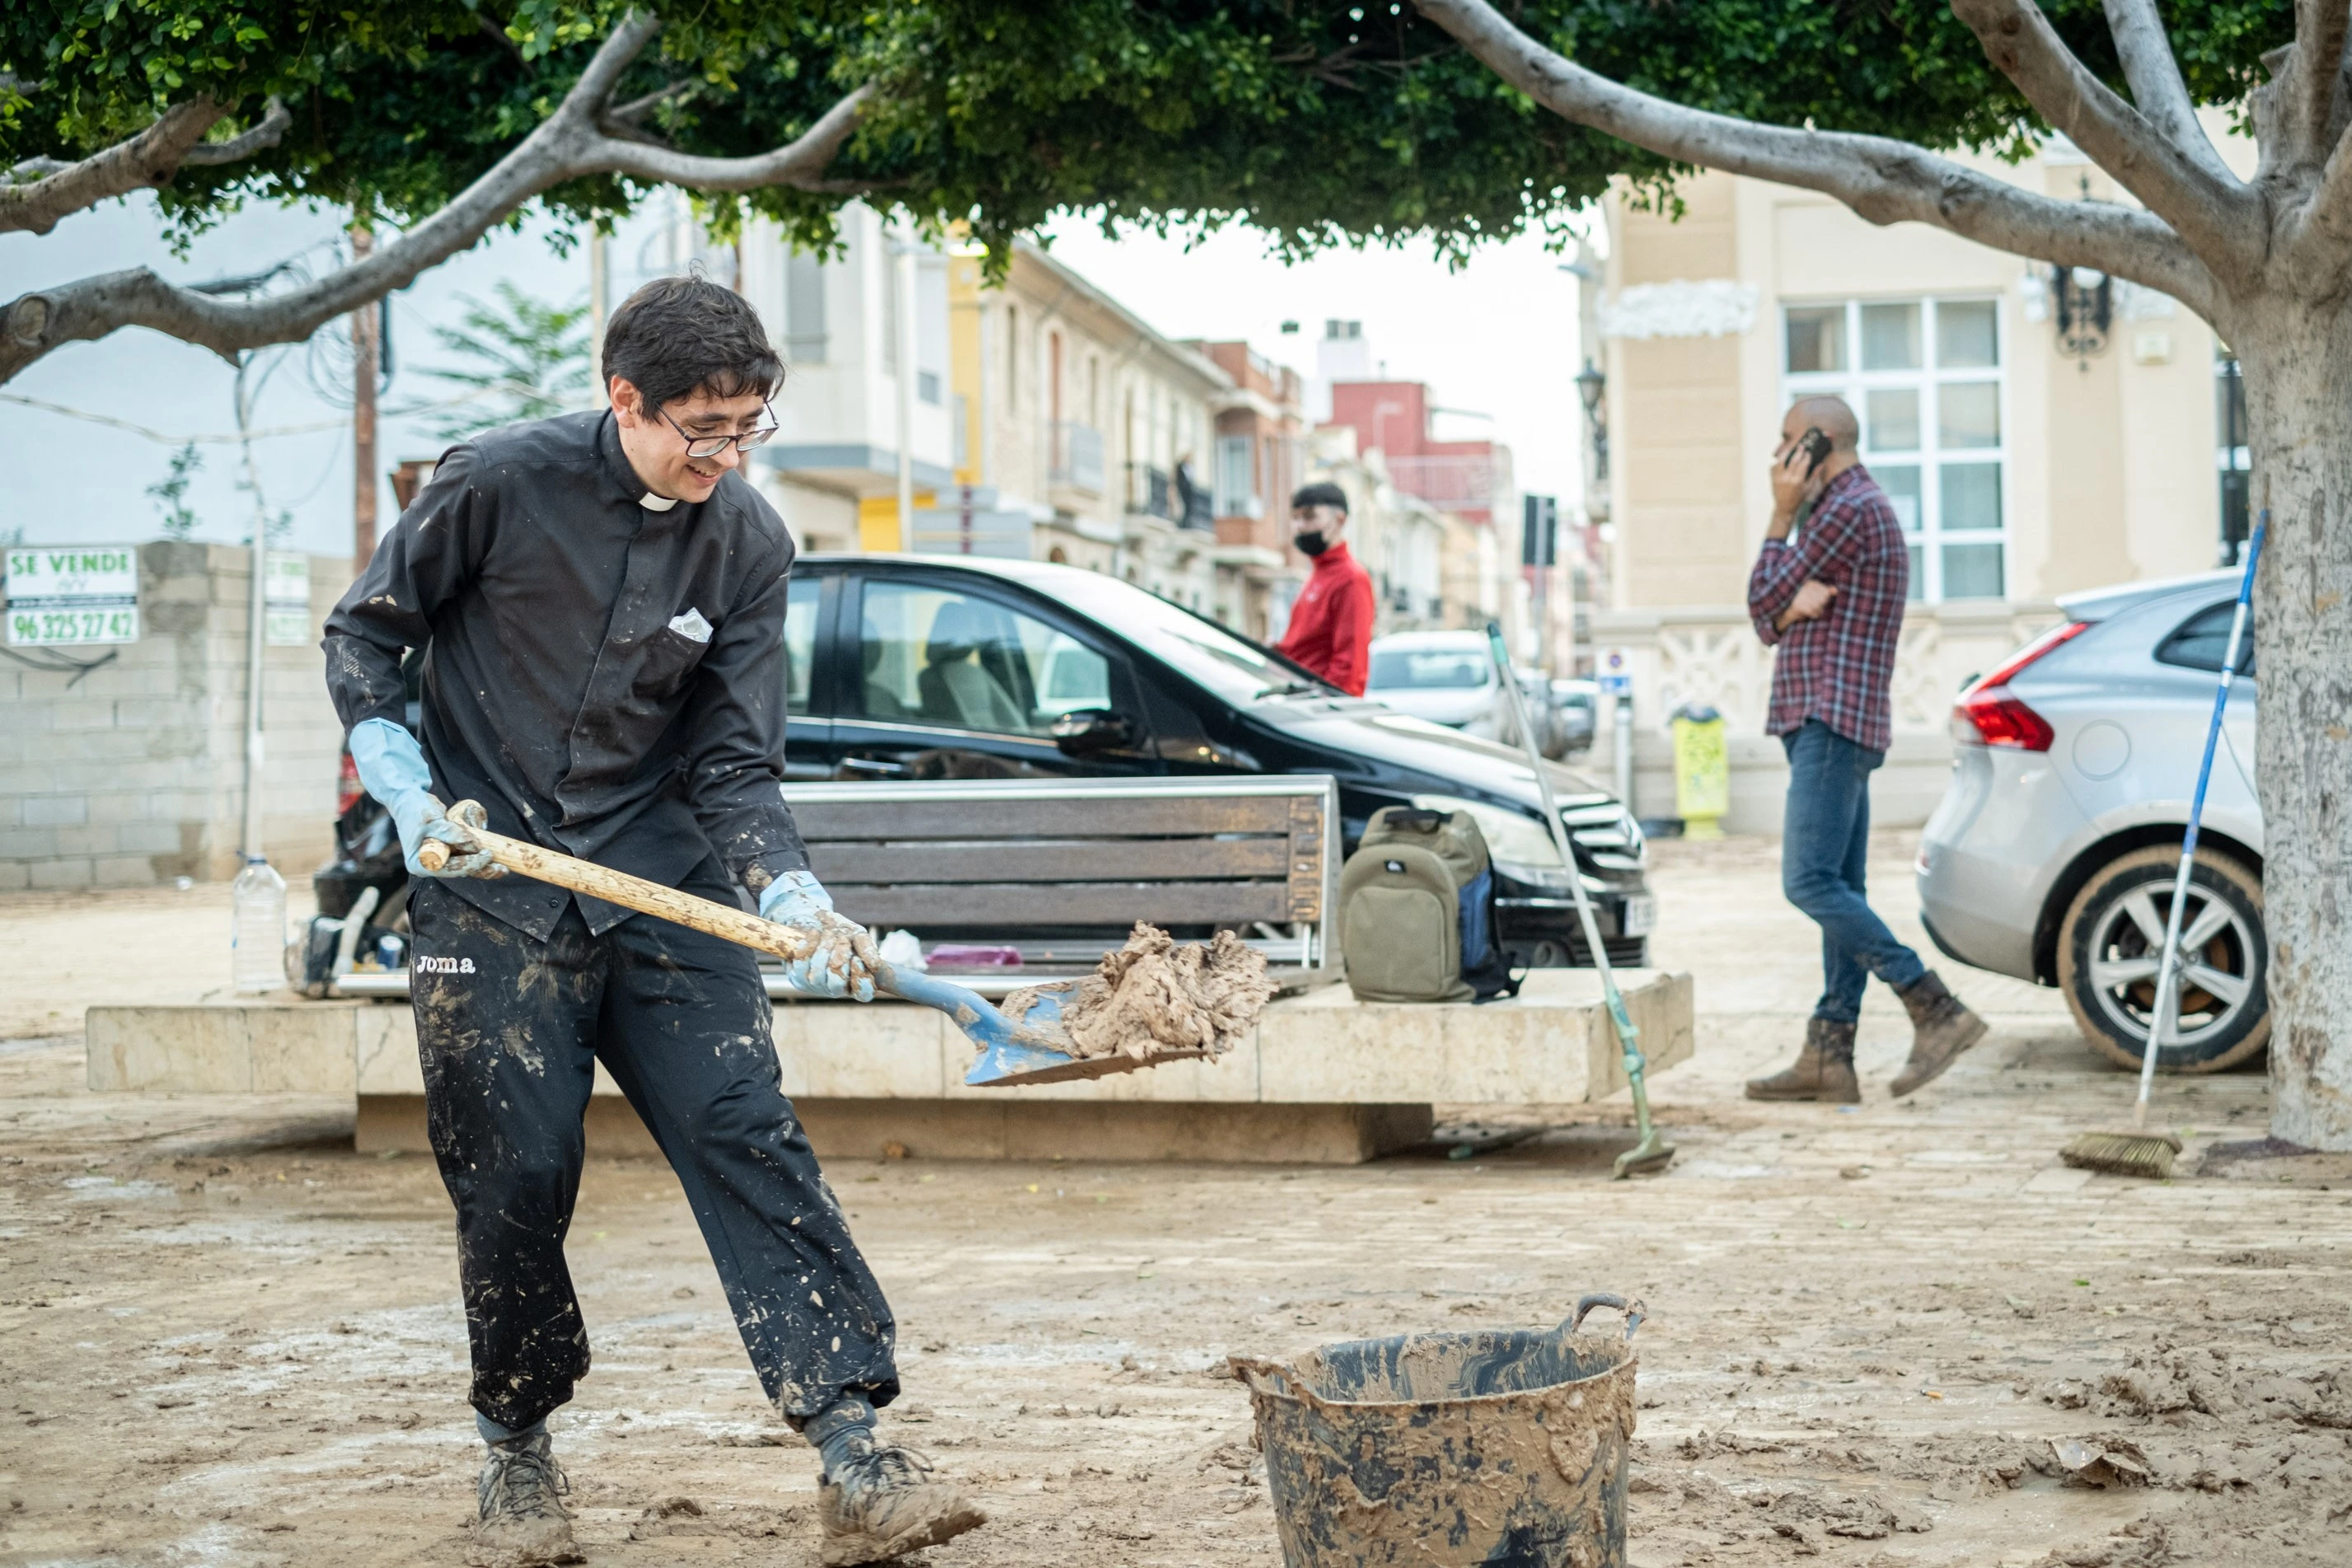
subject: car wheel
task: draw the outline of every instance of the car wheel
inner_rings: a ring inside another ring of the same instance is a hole
[[[2058,935],[2059,986],[2084,1035],[2101,1055],[2123,1067],[2139,1067],[2151,1025],[2163,936],[2179,862],[2179,851],[2157,845],[2123,855],[2095,873],[2069,906]],[[2183,926],[2184,962],[2176,978],[2179,1018],[2158,1059],[2160,1069],[2177,1072],[2211,1072],[2242,1063],[2264,1049],[2272,1028],[2265,987],[2268,957],[2261,883],[2257,873],[2230,856],[2201,850],[2196,858]]]

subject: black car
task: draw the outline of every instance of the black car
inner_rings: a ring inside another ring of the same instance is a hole
[[[1345,849],[1352,851],[1374,810],[1415,802],[1473,813],[1495,859],[1503,943],[1517,966],[1555,967],[1591,962],[1564,872],[1542,823],[1538,789],[1522,754],[1344,694],[1264,647],[1171,602],[1102,574],[1049,562],[877,554],[803,556],[793,570],[787,619],[788,781],[1158,776],[1246,772],[1330,774],[1338,780]],[[1556,766],[1552,779],[1612,963],[1643,965],[1655,906],[1644,883],[1645,844],[1632,815],[1588,778]],[[366,885],[381,891],[361,953],[373,950],[379,922],[396,925],[406,879],[383,813],[359,791],[347,758],[340,859],[314,877],[322,916],[341,916]],[[333,955],[332,932],[313,936],[313,969]]]
[[[1589,960],[1564,872],[1543,826],[1538,787],[1522,754],[1348,695],[1225,627],[1125,582],[1068,565],[995,559],[876,554],[805,556],[795,567],[789,614],[789,778],[837,780],[1143,776],[1247,772],[1331,774],[1337,779],[1348,850],[1379,808],[1420,802],[1474,813],[1496,859],[1503,940],[1519,963],[1549,967]],[[1553,781],[1612,963],[1643,964],[1654,905],[1644,881],[1645,846],[1631,814],[1589,778],[1555,767]]]

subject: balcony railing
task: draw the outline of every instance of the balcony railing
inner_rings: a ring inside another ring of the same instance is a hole
[[[1128,465],[1129,488],[1127,508],[1129,512],[1156,517],[1170,521],[1178,521],[1172,478],[1167,471],[1147,464],[1131,463]]]
[[[1105,479],[1104,442],[1100,430],[1076,422],[1062,422],[1055,425],[1049,480],[1054,485],[1101,495]]]

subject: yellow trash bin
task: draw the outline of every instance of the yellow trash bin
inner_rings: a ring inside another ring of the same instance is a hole
[[[1716,708],[1694,703],[1677,709],[1672,722],[1675,767],[1676,814],[1685,821],[1684,836],[1690,839],[1721,838],[1720,819],[1727,812],[1729,800],[1729,772],[1725,723]]]

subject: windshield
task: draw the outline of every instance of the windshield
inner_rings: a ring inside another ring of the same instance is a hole
[[[1485,650],[1424,648],[1376,650],[1371,654],[1368,689],[1475,689],[1488,683],[1490,665]]]
[[[1345,695],[1276,653],[1169,601],[1108,576],[1055,574],[1051,580],[1035,582],[1035,586],[1119,633],[1225,699],[1240,703],[1286,693]]]

